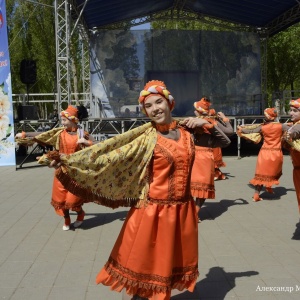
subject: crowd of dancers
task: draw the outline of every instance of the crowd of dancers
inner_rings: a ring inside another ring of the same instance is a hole
[[[141,126],[102,142],[96,142],[88,133],[83,131],[79,124],[80,117],[76,107],[70,106],[60,113],[62,127],[52,129],[43,133],[19,132],[16,136],[23,144],[29,138],[43,145],[50,145],[56,150],[50,151],[39,158],[39,162],[55,168],[51,202],[57,214],[64,217],[63,230],[69,230],[71,226],[80,227],[84,221],[83,204],[91,202],[113,208],[124,206],[131,207],[105,266],[101,269],[96,278],[97,284],[103,284],[118,292],[124,289],[134,299],[169,300],[173,289],[193,291],[199,274],[198,267],[198,234],[199,212],[206,199],[215,199],[215,181],[228,179],[220,169],[225,166],[222,155],[222,149],[230,144],[230,137],[235,133],[228,118],[221,112],[216,112],[211,106],[210,101],[206,96],[194,103],[195,117],[174,120],[171,113],[176,102],[163,82],[154,80],[147,83],[140,94],[139,101],[140,108],[152,121]],[[300,147],[298,143],[300,135],[300,99],[290,101],[290,113],[291,123],[282,124],[276,121],[277,113],[274,108],[267,108],[264,112],[265,118],[262,124],[245,125],[237,128],[237,134],[241,137],[257,143],[263,138],[263,144],[258,155],[254,178],[249,181],[256,188],[252,200],[257,202],[261,201],[260,193],[264,186],[269,193],[273,193],[272,185],[278,185],[282,170],[283,157],[282,152],[283,146],[289,150],[294,168],[293,177],[300,213]],[[71,224],[69,210],[77,212],[77,219]]]

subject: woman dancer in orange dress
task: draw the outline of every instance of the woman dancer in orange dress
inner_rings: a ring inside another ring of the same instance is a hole
[[[119,292],[123,289],[135,299],[168,300],[171,296],[172,289],[193,291],[198,275],[198,221],[195,203],[191,195],[190,184],[191,171],[194,159],[194,143],[191,131],[199,130],[208,121],[198,118],[187,118],[179,122],[171,118],[171,112],[174,106],[174,100],[162,81],[149,81],[140,94],[139,101],[141,108],[152,121],[148,123],[84,150],[62,158],[62,166],[58,177],[70,189],[76,189],[81,194],[88,194],[94,202],[112,207],[125,206],[131,206],[130,210],[108,260],[104,267],[97,276],[96,282],[109,286],[115,291]],[[218,135],[220,131],[213,125],[208,130],[213,135]],[[81,172],[80,168],[84,169],[89,167],[89,172]]]
[[[70,154],[82,149],[84,147],[92,145],[94,140],[88,133],[79,128],[78,124],[79,120],[78,115],[78,110],[76,107],[69,105],[68,108],[60,113],[61,121],[63,127],[53,129],[43,133],[35,132],[24,132],[16,134],[16,138],[33,137],[36,142],[43,145],[51,145],[62,154]],[[75,228],[81,226],[84,219],[85,213],[82,208],[83,203],[88,201],[75,195],[65,189],[58,179],[54,176],[52,192],[52,199],[51,203],[57,214],[64,217],[64,224],[62,229],[65,231],[70,229],[71,220],[69,212],[71,210],[77,212],[77,218],[73,225]]]
[[[217,138],[213,135],[208,132],[203,131],[203,133],[199,133],[195,135],[195,159],[192,170],[191,179],[191,192],[196,201],[197,212],[199,212],[206,199],[215,199],[214,170],[214,162],[213,149],[216,147],[225,147],[230,144],[230,140],[223,134],[222,134],[221,138]],[[202,118],[206,120],[210,123],[210,127],[216,125],[215,119],[210,117],[209,114],[210,101],[206,97],[202,97],[200,101],[194,103],[195,113],[198,118]],[[201,222],[200,217],[198,222]]]
[[[278,185],[282,172],[283,157],[281,143],[283,132],[283,125],[278,122],[273,122],[277,117],[277,112],[275,108],[266,108],[264,111],[265,118],[263,123],[252,129],[247,128],[247,125],[238,127],[237,134],[241,136],[241,134],[260,133],[264,140],[261,148],[259,152],[256,165],[255,174],[254,178],[249,181],[255,187],[255,191],[253,197],[253,201],[256,202],[263,200],[259,195],[263,185],[269,193],[273,193],[272,185]]]
[[[287,123],[283,124],[285,132],[284,139],[289,146],[288,147],[292,161],[293,165],[293,180],[296,192],[299,214],[300,212],[300,139],[300,98],[298,99],[290,101],[290,110],[289,112],[292,123]]]

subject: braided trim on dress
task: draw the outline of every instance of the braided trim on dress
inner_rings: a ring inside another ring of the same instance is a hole
[[[126,268],[120,264],[111,257],[110,256],[107,262],[104,267],[106,271],[116,282],[120,282],[124,285],[126,289],[130,289],[134,286],[134,289],[139,289],[139,295],[145,297],[150,297],[154,294],[161,293],[166,293],[172,289],[177,288],[181,290],[191,285],[191,282],[195,281],[199,275],[198,266],[175,267],[172,271],[172,275],[168,277],[164,277],[159,275],[153,274],[143,274],[131,271],[130,269]]]
[[[264,150],[275,151],[280,151],[283,149],[279,148],[275,148],[263,147],[260,149]]]
[[[266,181],[276,181],[281,177],[282,173],[281,171],[280,173],[274,176],[265,175],[259,174],[255,174],[254,178],[253,179],[253,180]]]
[[[148,202],[160,205],[180,205],[185,204],[191,201],[193,201],[192,197],[186,198],[188,197],[183,198],[183,200],[182,201],[176,200],[165,199],[153,198],[148,197]]]
[[[53,209],[58,210],[62,209],[65,210],[65,209],[69,210],[76,211],[76,212],[81,210],[84,203],[84,201],[80,202],[81,203],[76,203],[76,205],[68,204],[64,202],[60,202],[56,201],[53,199],[51,199],[51,205],[55,208]]]
[[[211,191],[215,191],[214,184],[210,184],[201,182],[192,182],[191,185],[191,189],[200,190]]]

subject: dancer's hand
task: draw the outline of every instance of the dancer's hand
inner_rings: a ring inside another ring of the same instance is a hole
[[[217,115],[220,119],[222,119],[226,118],[225,114],[222,112],[218,112]]]
[[[61,162],[55,161],[57,160],[52,160],[48,166],[49,168],[53,168],[57,169],[61,166]]]
[[[22,138],[22,133],[17,133],[15,136],[15,138]]]
[[[90,144],[90,141],[86,139],[83,137],[79,139],[78,139],[77,143],[79,144],[83,144],[87,146],[91,145]]]

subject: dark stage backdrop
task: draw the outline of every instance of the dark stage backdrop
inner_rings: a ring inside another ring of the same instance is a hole
[[[126,116],[138,116],[137,101],[140,91],[148,80],[156,79],[164,81],[175,99],[176,103],[174,115],[179,116],[194,115],[193,103],[204,96],[209,97],[215,109],[229,115],[253,115],[262,113],[260,62],[260,43],[259,36],[253,33],[237,32],[188,31],[180,30],[134,30],[130,31],[111,30],[98,32],[91,37],[92,52],[96,55],[92,60],[94,64],[92,71],[92,96],[102,109],[103,116],[122,116],[126,107]],[[98,63],[95,68],[95,59]]]
[[[173,111],[173,116],[185,116],[187,115],[194,116],[194,110],[193,105],[187,105],[187,103],[192,104],[197,100],[199,93],[198,84],[199,72],[190,72],[160,71],[147,71],[147,81],[152,80],[158,79],[163,81],[166,85],[168,90],[174,95],[176,95],[175,102],[175,107]]]

